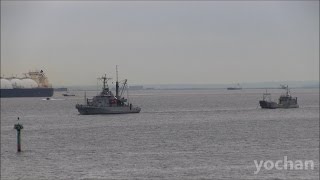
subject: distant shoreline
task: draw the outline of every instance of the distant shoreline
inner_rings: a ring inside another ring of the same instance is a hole
[[[226,90],[232,92],[241,92],[243,90],[248,90],[257,89],[257,90],[261,89],[265,90],[266,89],[277,89],[281,90],[282,88],[269,87],[265,87],[261,88],[257,87],[258,88],[242,88],[242,90],[227,90],[227,88],[160,88],[146,89],[148,88],[140,89],[134,89],[129,91],[147,91],[164,90]],[[67,88],[73,91],[100,91],[96,89],[75,88],[77,89],[69,88]],[[294,88],[289,88],[292,89],[319,89],[319,87],[292,87]]]
[[[228,87],[234,87],[234,84],[129,84],[129,90],[131,91],[146,90],[150,91],[155,90],[219,90],[226,89],[226,91]],[[240,87],[242,87],[242,90],[251,89],[281,89],[281,85],[288,85],[290,89],[319,89],[319,81],[287,81],[271,82],[267,82],[239,83]],[[81,85],[59,86],[54,86],[55,89],[59,89],[77,90],[96,91],[101,89],[101,84],[97,85]],[[108,87],[112,88],[110,89],[116,88],[112,85]],[[228,90],[231,91],[242,91],[240,90]]]

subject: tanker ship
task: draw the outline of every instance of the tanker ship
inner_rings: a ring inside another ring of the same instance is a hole
[[[12,76],[7,78],[1,77],[0,96],[1,98],[14,97],[51,97],[53,94],[53,89],[47,78],[42,70],[40,71],[31,71],[27,73],[24,73],[24,77],[16,77]]]

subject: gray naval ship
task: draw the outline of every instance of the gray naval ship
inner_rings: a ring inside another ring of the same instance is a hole
[[[289,86],[283,86],[286,91],[286,93],[280,96],[278,103],[271,100],[271,94],[266,92],[266,93],[263,94],[263,98],[259,103],[262,109],[263,108],[271,109],[282,108],[298,108],[299,106],[297,102],[297,97],[293,97],[290,95],[290,91],[288,87]]]
[[[121,89],[121,94],[119,94],[119,93],[118,71],[117,73],[116,90],[116,94],[115,96],[109,88],[107,82],[107,81],[111,79],[112,78],[107,78],[106,75],[99,79],[103,81],[103,86],[102,90],[99,95],[96,96],[91,99],[89,99],[85,97],[86,103],[84,104],[76,104],[76,108],[82,116],[83,115],[104,114],[119,114],[134,113],[138,113],[142,110],[141,109],[140,107],[134,106],[125,99],[122,95],[126,87],[127,91],[128,89],[127,84],[127,80],[125,79],[123,83],[123,85]]]

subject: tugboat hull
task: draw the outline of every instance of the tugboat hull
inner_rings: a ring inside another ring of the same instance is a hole
[[[141,108],[137,107],[131,107],[131,109],[130,110],[130,106],[112,107],[96,107],[84,105],[81,105],[77,104],[76,107],[80,114],[83,115],[87,115],[104,114],[120,114],[135,113],[139,113],[141,110]]]
[[[263,101],[259,101],[259,103],[262,109],[263,108],[270,109],[274,109],[278,108],[278,104],[274,102]]]
[[[228,87],[227,90],[242,90],[242,88],[232,87]]]
[[[259,103],[262,109],[263,108],[269,109],[284,108],[299,108],[299,105],[297,104],[288,104],[290,103],[283,104],[279,104],[275,102],[269,101],[259,101]]]

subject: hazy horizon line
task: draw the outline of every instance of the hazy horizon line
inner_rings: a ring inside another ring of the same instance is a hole
[[[301,85],[312,85],[312,86],[316,85],[320,85],[320,84],[319,80],[303,80],[305,81],[298,80],[296,81],[290,80],[288,81],[266,81],[248,82],[228,83],[151,83],[139,83],[129,84],[129,88],[131,86],[234,86],[238,84],[243,85],[260,85],[264,84],[273,85],[289,84],[294,85],[292,84]],[[52,85],[55,87],[83,87],[81,86],[88,87],[96,87],[97,85],[98,84],[98,86],[101,86],[101,83],[97,83],[97,84],[87,84],[67,85]],[[109,86],[115,86],[114,83],[109,83]]]

